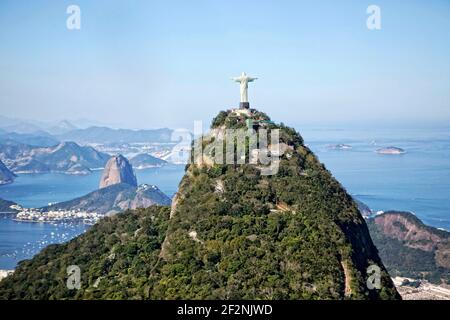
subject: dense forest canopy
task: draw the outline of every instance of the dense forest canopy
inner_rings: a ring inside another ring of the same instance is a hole
[[[288,146],[280,159],[277,175],[262,175],[259,167],[248,164],[188,164],[171,208],[157,207],[126,212],[100,222],[87,232],[65,244],[50,246],[31,260],[22,262],[14,274],[0,283],[0,298],[61,299],[273,299],[399,299],[398,294],[372,243],[366,224],[353,200],[304,144],[301,136],[293,129],[282,124],[276,125],[263,113],[254,110],[247,115],[236,114],[232,111],[222,111],[212,122],[212,129],[245,128],[249,119],[267,129],[280,129],[280,141]],[[65,285],[66,269],[68,265],[79,265],[82,276],[82,285],[80,290],[68,290]],[[367,267],[377,265],[381,271],[381,288],[369,289],[367,285]]]

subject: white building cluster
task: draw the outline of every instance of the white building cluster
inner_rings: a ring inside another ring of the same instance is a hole
[[[89,212],[78,210],[61,210],[43,211],[36,209],[31,208],[27,209],[25,208],[16,215],[16,220],[22,221],[41,222],[55,222],[67,220],[81,220],[86,223],[94,223],[98,221],[104,215],[93,212]]]

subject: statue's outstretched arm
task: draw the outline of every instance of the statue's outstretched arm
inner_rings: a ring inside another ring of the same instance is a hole
[[[239,77],[234,77],[230,79],[234,81],[237,82],[241,82],[241,78]]]
[[[251,82],[258,79],[257,77],[253,78],[249,78],[248,81]]]

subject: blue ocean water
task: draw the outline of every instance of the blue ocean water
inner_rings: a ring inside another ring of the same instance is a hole
[[[48,245],[54,243],[61,243],[69,240],[84,232],[89,226],[82,223],[58,223],[56,224],[44,223],[24,222],[14,221],[10,215],[0,214],[0,269],[13,269],[19,261],[30,258]]]
[[[13,221],[11,215],[0,214],[0,269],[13,269],[19,261],[30,258],[48,244],[65,242],[82,233],[90,227],[81,223],[54,223],[56,224]],[[25,207],[39,207],[44,206],[51,202],[57,202],[69,200],[86,194],[98,188],[101,171],[95,171],[87,176],[76,176],[61,174],[27,174],[19,175],[15,182],[8,185],[0,186],[0,198],[10,200],[18,203]],[[184,165],[171,165],[160,168],[153,168],[136,171],[138,183],[145,183],[157,185],[163,192],[170,196],[174,194],[184,173]]]
[[[374,211],[400,210],[413,212],[427,224],[450,231],[450,129],[444,128],[410,129],[390,129],[364,128],[359,130],[302,130],[303,137],[320,159],[351,195],[365,203]],[[378,148],[394,146],[407,150],[405,154],[397,155],[384,155],[375,153]],[[350,150],[333,150],[329,144],[344,143],[353,146]]]
[[[98,187],[102,171],[98,170],[84,176],[51,173],[47,174],[19,174],[17,179],[11,184],[0,186],[0,198],[9,200],[20,204],[25,207],[33,207],[33,208],[45,206],[49,203],[59,202],[69,200],[86,194],[97,189]],[[176,191],[184,171],[184,165],[169,165],[159,168],[152,168],[140,170],[135,170],[137,178],[139,184],[145,183],[157,185],[165,194],[171,197]]]
[[[298,128],[305,141],[325,165],[347,190],[351,195],[367,204],[372,210],[403,210],[413,212],[428,225],[450,230],[450,129],[446,128],[381,129],[377,128],[346,129],[332,128]],[[27,207],[38,207],[53,202],[68,200],[85,194],[97,188],[101,172],[97,171],[87,176],[73,176],[58,174],[20,175],[12,185],[0,186],[0,198],[15,201]],[[19,260],[31,257],[50,242],[63,242],[85,231],[87,226],[79,224],[54,225],[11,221],[11,218],[0,216],[0,269],[12,269]],[[162,191],[171,196],[175,193],[184,171],[184,165],[150,169],[136,171],[138,182],[157,185]],[[375,152],[379,147],[395,146],[405,149],[408,153],[401,155],[380,155]],[[341,143],[352,145],[350,150],[334,150],[328,146]]]

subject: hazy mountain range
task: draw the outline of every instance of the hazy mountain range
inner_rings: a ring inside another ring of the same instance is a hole
[[[0,168],[3,174],[3,181],[7,181],[12,182],[12,176],[7,174],[7,170],[16,173],[49,173],[88,174],[94,169],[102,169],[111,155],[98,151],[92,147],[88,146],[81,146],[74,142],[63,142],[51,147],[41,147],[15,142],[10,140],[4,141],[0,141],[0,159],[4,164],[4,168]],[[137,154],[130,159],[130,163],[138,169],[142,169],[162,166],[168,162],[152,156],[148,154]]]
[[[52,147],[35,147],[25,144],[8,142],[6,143],[0,143],[0,158],[10,170],[16,173],[46,173],[51,172],[58,173],[81,174],[86,174],[90,173],[92,169],[99,168],[103,168],[106,162],[109,158],[109,155],[96,151],[93,147],[81,146],[73,142],[64,142]]]
[[[65,141],[73,141],[81,144],[92,143],[104,144],[111,143],[121,143],[160,142],[170,142],[173,130],[168,128],[135,130],[129,129],[115,129],[104,126],[90,126],[86,128],[82,128],[78,127],[66,120],[54,123],[47,123],[33,122],[0,116],[0,140],[11,140],[27,144],[41,146],[50,146]]]
[[[6,168],[15,173],[46,173],[50,172],[74,174],[88,174],[92,169],[103,168],[111,154],[122,152],[124,144],[146,144],[171,142],[171,137],[173,130],[167,128],[144,130],[117,129],[95,126],[84,128],[79,128],[66,120],[55,123],[49,123],[31,122],[0,116],[0,159],[5,164]],[[140,169],[165,165],[167,162],[145,153],[138,147],[133,147],[134,156],[129,159],[134,166]],[[91,146],[95,147],[109,145],[115,147],[105,149],[109,154],[96,150]]]
[[[8,132],[0,129],[0,143],[13,143],[26,144],[32,146],[48,147],[57,145],[59,142],[59,140],[47,133],[41,131],[33,133],[26,133]]]
[[[160,129],[144,130],[117,129],[113,129],[106,127],[90,127],[85,129],[78,129],[66,132],[60,135],[56,135],[55,137],[62,141],[74,141],[80,143],[99,143],[103,144],[110,143],[127,143],[132,142],[136,143],[153,142],[171,142],[171,135],[173,130],[165,128]]]

